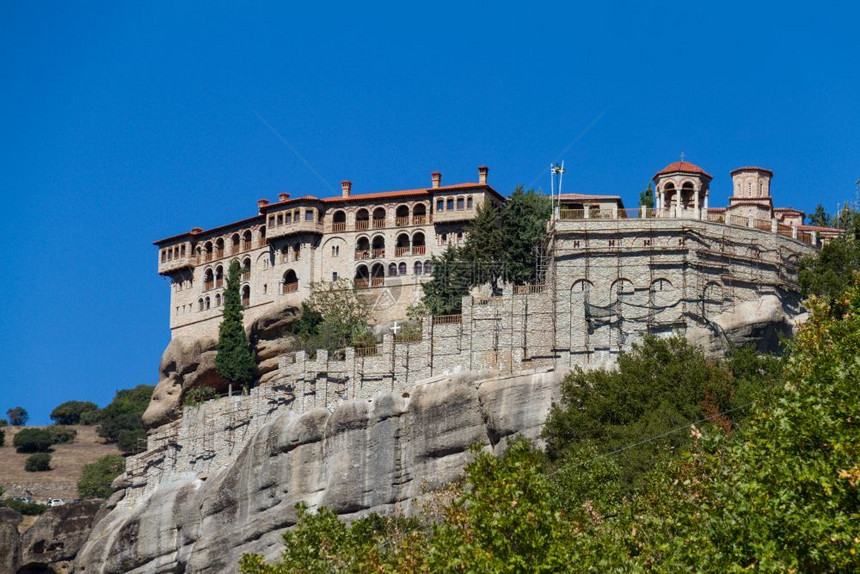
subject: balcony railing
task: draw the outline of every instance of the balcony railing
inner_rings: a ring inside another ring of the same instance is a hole
[[[424,255],[426,250],[426,246],[424,245],[420,245],[416,246],[412,246],[412,255]]]
[[[409,225],[409,218],[410,217],[407,216],[403,217],[397,217],[395,220],[395,225],[398,226],[405,226]]]
[[[223,279],[221,278],[219,278],[215,280],[215,288],[219,288],[223,286]]]
[[[346,230],[346,223],[344,222],[334,222],[336,223],[332,223],[332,231],[335,232],[341,232]]]
[[[250,306],[250,299],[248,298],[242,298],[242,306],[247,308],[248,307]]]
[[[285,283],[284,286],[284,292],[285,294],[289,293],[293,293],[297,291],[298,289],[298,283]]]
[[[248,281],[250,278],[250,271],[244,271],[241,277],[243,281]]]
[[[368,250],[356,250],[355,253],[355,259],[358,260],[370,259],[370,251]]]
[[[462,322],[462,314],[454,314],[448,315],[434,316],[432,319],[433,325],[448,324],[458,324]]]
[[[354,283],[355,288],[360,289],[364,289],[369,287],[369,279],[356,279],[355,278]]]
[[[380,229],[385,228],[385,223],[386,223],[385,219],[374,219],[373,222],[373,228],[376,229]]]
[[[415,225],[423,225],[429,222],[429,218],[425,215],[415,215],[412,219],[412,224]]]
[[[370,228],[370,221],[368,220],[357,220],[355,224],[356,231],[357,230],[366,230]]]
[[[383,248],[379,249],[373,249],[372,254],[373,254],[373,258],[384,258],[385,256],[385,250],[386,249]]]
[[[204,290],[208,291],[214,288],[214,282],[212,281],[205,281],[204,284]]]
[[[540,284],[534,285],[529,284],[525,285],[518,285],[514,286],[514,294],[529,294],[542,293],[545,291],[546,285],[544,284]]]
[[[376,287],[383,286],[384,284],[384,277],[375,277],[371,278],[371,285],[372,287]]]
[[[254,244],[250,241],[245,241],[247,242],[243,242],[242,247],[243,251],[248,251],[252,249]]]
[[[408,253],[410,251],[410,247],[406,246],[408,247],[396,247],[395,250],[395,257],[399,257],[404,255]]]
[[[355,357],[365,357],[378,356],[380,353],[380,346],[374,345],[375,346],[363,347],[359,347],[355,349]]]
[[[231,246],[231,254],[234,255],[239,253],[240,251],[240,246],[238,245],[233,245],[235,246]]]

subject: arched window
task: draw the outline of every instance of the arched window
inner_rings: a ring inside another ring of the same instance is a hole
[[[413,274],[417,276],[422,274],[423,269],[423,265],[421,261],[417,261],[414,263],[413,270]]]
[[[298,279],[296,273],[292,270],[288,270],[283,277],[283,293],[292,293],[298,291]]]
[[[355,259],[359,260],[364,259],[370,259],[370,240],[366,237],[359,237],[356,244],[356,248]]]
[[[468,196],[467,199],[467,209],[472,209],[473,207],[473,198],[472,196]]]
[[[251,258],[245,258],[242,264],[242,280],[247,281],[250,279],[251,269]]]
[[[369,225],[370,221],[369,213],[367,209],[362,208],[357,211],[356,216],[356,230],[364,230],[369,229]]]
[[[208,296],[204,298],[204,305],[206,310],[209,310],[210,308],[210,299]]]
[[[383,235],[378,235],[373,238],[372,243],[372,258],[385,258],[385,239]]]
[[[247,308],[250,304],[250,286],[248,285],[243,286],[241,291],[242,299],[242,306]]]
[[[356,288],[365,288],[369,287],[369,271],[367,265],[359,265],[357,268],[355,273],[354,284]]]
[[[248,250],[252,249],[252,234],[250,230],[245,230],[242,235],[242,250]]]
[[[222,287],[224,280],[223,267],[219,265],[215,269],[215,277],[214,275],[215,280],[214,287],[218,288]]]
[[[427,208],[425,204],[419,203],[414,206],[413,210],[412,221],[413,225],[423,225],[427,223]]]
[[[392,276],[397,276],[398,272],[397,264],[393,262],[389,264],[388,269],[388,275],[394,277]]]
[[[221,294],[219,293],[215,295],[215,307],[220,307],[221,305]]]
[[[405,262],[401,262],[398,266],[398,275],[406,275],[407,273],[407,266]]]
[[[289,251],[290,251],[288,246],[283,246],[281,249],[281,262],[286,264],[289,260]]]
[[[240,246],[240,237],[238,233],[232,235],[231,240],[231,254],[235,254],[239,252]]]
[[[425,240],[425,236],[423,232],[419,231],[412,235],[412,255],[421,255],[425,254],[426,249]]]
[[[371,276],[371,286],[382,286],[384,283],[384,268],[383,264],[379,263],[374,263],[372,267],[370,272]]]
[[[214,275],[212,269],[206,269],[204,272],[204,290],[209,290],[214,288]]]
[[[201,297],[199,300],[198,298],[198,311],[203,311],[204,309],[204,301]]]
[[[385,227],[386,213],[384,208],[380,207],[373,210],[373,227],[376,229]]]
[[[293,246],[292,253],[293,257],[293,261],[299,261],[300,258],[301,244],[298,243]]]
[[[401,205],[396,208],[395,217],[395,224],[398,226],[404,226],[409,225],[409,207],[405,205]]]
[[[224,256],[224,242],[223,238],[218,238],[215,243],[215,257],[220,258]]]
[[[432,274],[432,262],[428,260],[424,262],[424,275],[428,275]]]
[[[208,262],[212,260],[213,256],[213,246],[212,242],[206,242],[204,246],[204,261]]]
[[[259,246],[262,247],[265,245],[266,233],[266,228],[267,227],[263,226],[259,228]]]
[[[402,233],[397,236],[396,240],[395,249],[395,257],[399,257],[408,254],[410,249],[410,241],[409,237],[407,233]]]
[[[346,227],[346,213],[342,210],[338,210],[333,213],[332,220],[332,230],[336,232],[345,231]]]

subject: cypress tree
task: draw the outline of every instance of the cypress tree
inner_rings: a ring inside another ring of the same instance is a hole
[[[222,321],[219,330],[219,340],[217,345],[216,368],[219,374],[230,382],[240,384],[245,387],[249,387],[253,381],[256,368],[255,362],[243,324],[243,313],[240,294],[240,277],[241,269],[238,260],[233,260],[230,265],[224,297],[224,308]]]

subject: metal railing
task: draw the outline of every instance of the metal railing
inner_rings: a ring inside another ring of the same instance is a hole
[[[355,348],[355,357],[368,357],[377,356],[381,354],[381,350],[379,345],[373,345],[375,346],[363,347],[359,347]]]
[[[458,324],[462,322],[462,314],[453,314],[449,315],[434,316],[432,319],[433,325],[448,324]]]
[[[535,285],[514,285],[514,294],[528,294],[543,293],[546,288],[546,284],[539,284]]]

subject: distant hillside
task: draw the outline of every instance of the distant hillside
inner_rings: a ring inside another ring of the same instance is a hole
[[[47,499],[56,498],[72,499],[77,497],[76,484],[83,466],[109,454],[121,454],[115,443],[105,444],[102,438],[96,434],[96,426],[70,425],[78,433],[73,443],[61,444],[53,446],[51,465],[53,470],[45,472],[25,472],[24,467],[25,461],[29,454],[18,453],[12,445],[15,434],[26,428],[47,428],[45,427],[5,427],[5,446],[0,447],[0,485],[6,489],[7,496],[24,496],[27,490],[36,502],[44,503]]]

